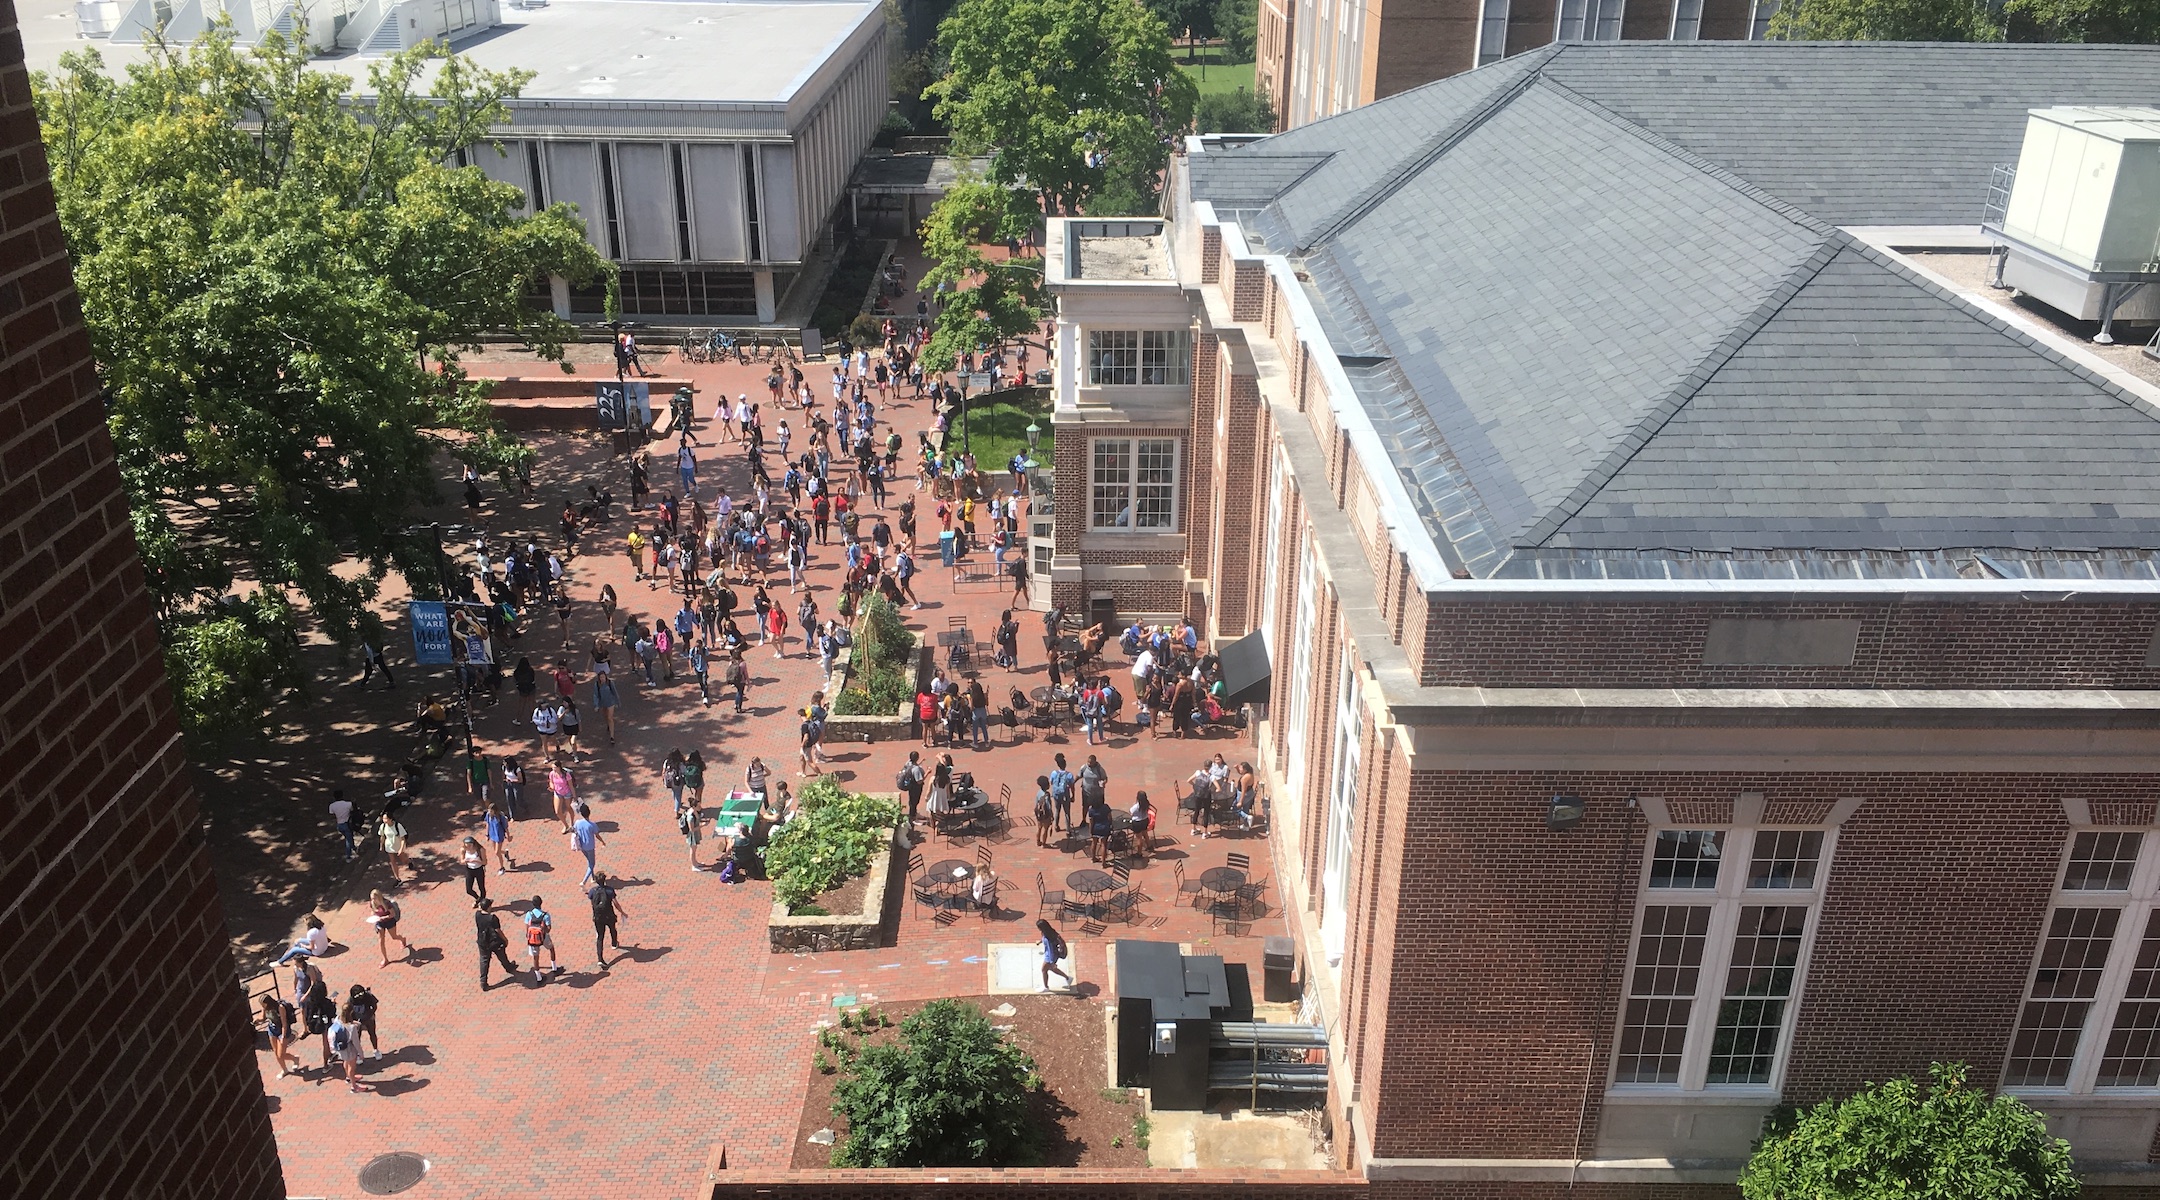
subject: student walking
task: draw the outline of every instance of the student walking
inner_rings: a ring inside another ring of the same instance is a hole
[[[515,756],[506,756],[501,761],[503,802],[502,809],[508,821],[518,820],[524,780],[524,771]]]
[[[469,835],[463,839],[459,857],[464,876],[465,892],[471,897],[474,908],[484,907],[487,902],[486,875],[487,855],[478,840]]]
[[[733,689],[734,713],[738,715],[743,713],[751,680],[750,672],[742,650],[738,648],[732,652],[729,670],[729,681]]]
[[[900,769],[896,782],[898,788],[906,797],[908,816],[911,825],[920,823],[919,809],[927,774],[921,765],[919,751],[910,750],[906,764]]]
[[[260,998],[259,1021],[268,1038],[271,1049],[280,1067],[278,1078],[282,1079],[302,1070],[292,1053],[291,1045],[300,1028],[298,1011],[293,1004],[281,1000],[273,994],[265,993]]]
[[[354,806],[345,796],[342,789],[333,790],[333,798],[328,807],[337,833],[342,838],[345,861],[350,863],[356,855],[354,820]]]
[[[484,819],[485,837],[493,849],[497,864],[496,874],[500,875],[515,864],[506,848],[511,836],[511,816],[500,802],[490,805]]]
[[[391,963],[387,953],[388,941],[394,938],[404,947],[404,959],[410,961],[413,948],[409,940],[399,931],[398,926],[401,916],[401,909],[397,902],[387,897],[379,890],[373,890],[370,895],[368,921],[378,934],[378,945],[382,958],[382,965],[386,967]]]
[[[603,874],[595,873],[592,877],[592,885],[587,891],[594,926],[595,954],[599,969],[605,972],[608,968],[603,939],[619,952],[622,948],[617,931],[618,920],[627,917],[627,912],[621,908],[616,890]]]
[[[605,843],[595,823],[591,820],[589,807],[581,803],[577,806],[578,818],[572,828],[573,845],[585,859],[588,869],[580,884],[591,881],[595,875],[595,863],[597,848]]]
[[[364,1036],[367,1043],[365,1058],[378,1061],[381,1057],[379,1037],[377,1030],[377,1016],[379,1009],[379,998],[369,989],[357,982],[350,986],[346,1003],[352,1014],[351,1020],[358,1034]]]
[[[491,960],[500,964],[507,979],[515,981],[518,970],[507,955],[507,938],[502,928],[500,917],[486,905],[475,911],[476,942],[479,954],[481,991],[486,992],[490,986],[489,976]]]
[[[570,768],[557,759],[551,762],[548,780],[556,817],[561,824],[565,834],[570,833],[573,822],[572,806],[575,801],[575,784]]]
[[[532,898],[530,907],[525,915],[527,953],[536,981],[540,981],[539,955],[542,948],[547,951],[553,975],[563,974],[552,937],[552,916],[544,910],[541,898],[537,895]]]
[[[404,826],[398,821],[394,812],[387,809],[379,817],[376,827],[376,834],[389,860],[394,883],[401,881],[400,871],[407,866],[405,851],[407,834]]]
[[[698,848],[702,839],[703,819],[701,806],[685,797],[677,800],[677,823],[688,848],[690,864],[694,872],[703,870],[698,861]]]
[[[1067,762],[1062,752],[1054,755],[1054,767],[1046,779],[1057,814],[1057,830],[1068,831],[1075,829],[1074,812],[1076,778],[1067,768]]]
[[[350,1005],[341,1007],[326,1031],[326,1041],[331,1053],[343,1066],[350,1091],[356,1093],[365,1090],[357,1077],[360,1051],[358,1032],[354,1025]]]
[[[1036,923],[1042,960],[1042,976],[1041,991],[1046,992],[1051,990],[1049,979],[1053,973],[1064,979],[1066,988],[1073,987],[1077,981],[1059,965],[1069,956],[1069,948],[1059,932],[1045,919],[1039,918]]]

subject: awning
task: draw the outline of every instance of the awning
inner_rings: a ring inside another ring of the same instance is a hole
[[[1268,648],[1262,634],[1256,631],[1220,649],[1219,655],[1225,692],[1223,703],[1225,708],[1234,709],[1245,704],[1264,704],[1270,699],[1271,667]]]

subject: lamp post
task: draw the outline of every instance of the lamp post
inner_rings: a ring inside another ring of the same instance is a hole
[[[1039,425],[1031,420],[1024,432],[1030,453],[1028,457],[1032,460],[1039,449],[1040,443],[1041,429]]]

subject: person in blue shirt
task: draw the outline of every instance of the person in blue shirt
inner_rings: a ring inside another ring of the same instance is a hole
[[[589,807],[581,803],[577,806],[578,818],[574,823],[571,832],[574,847],[581,853],[587,864],[587,870],[581,884],[589,882],[595,874],[595,859],[598,846],[604,843],[595,823],[592,822]]]
[[[1055,766],[1047,778],[1047,784],[1057,812],[1056,830],[1064,831],[1075,828],[1073,816],[1075,777],[1068,769],[1064,755],[1060,753],[1055,756]]]
[[[563,969],[558,960],[552,937],[552,916],[544,910],[541,898],[537,895],[532,898],[530,907],[524,916],[526,931],[527,954],[536,980],[541,977],[538,960],[541,949],[546,948],[553,974],[562,975]]]

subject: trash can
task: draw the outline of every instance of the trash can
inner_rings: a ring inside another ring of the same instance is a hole
[[[1263,949],[1264,995],[1266,1001],[1273,1003],[1295,1003],[1298,999],[1293,982],[1295,955],[1293,939],[1286,936],[1270,936],[1265,939]]]
[[[1088,617],[1090,626],[1099,626],[1109,631],[1113,636],[1118,632],[1116,603],[1113,595],[1109,593],[1095,593],[1090,595]]]
[[[948,530],[941,532],[939,536],[939,546],[941,565],[949,569],[955,565],[956,553],[956,539],[954,531]]]

